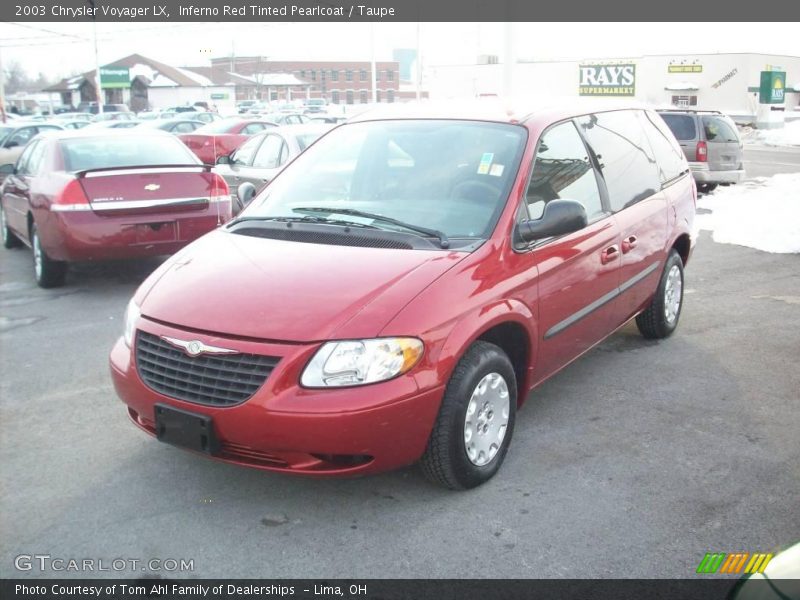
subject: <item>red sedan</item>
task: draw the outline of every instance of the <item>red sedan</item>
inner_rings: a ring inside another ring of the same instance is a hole
[[[25,149],[16,164],[1,167],[8,174],[0,190],[0,227],[5,248],[26,245],[33,249],[36,282],[44,288],[64,285],[68,261],[126,258],[170,254],[228,220],[231,215],[229,190],[224,180],[206,167],[174,136],[166,132],[138,129],[131,131],[78,130],[37,137]]]
[[[247,138],[268,128],[277,126],[273,122],[263,119],[246,119],[235,117],[213,122],[203,126],[191,133],[183,134],[178,136],[200,159],[205,164],[215,164],[218,157],[228,155],[241,145]]]

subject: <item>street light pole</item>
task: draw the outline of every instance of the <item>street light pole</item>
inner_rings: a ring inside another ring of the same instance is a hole
[[[98,114],[103,115],[103,107],[100,70],[98,50],[97,29],[97,24],[96,15],[93,18],[93,38],[94,48],[95,70],[95,79],[96,97],[98,108]],[[89,0],[90,6],[95,7],[95,0]]]

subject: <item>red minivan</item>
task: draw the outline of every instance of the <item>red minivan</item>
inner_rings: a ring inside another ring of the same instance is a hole
[[[134,423],[160,440],[228,462],[270,470],[323,476],[372,473],[420,461],[427,476],[453,489],[471,488],[496,474],[509,448],[517,411],[532,389],[633,318],[646,338],[664,338],[676,330],[683,300],[683,269],[691,254],[696,191],[686,160],[660,116],[646,109],[547,109],[518,112],[472,109],[455,116],[452,105],[439,112],[423,106],[403,114],[365,114],[323,136],[276,177],[239,217],[176,254],[142,284],[127,308],[124,333],[110,353],[112,380]]]

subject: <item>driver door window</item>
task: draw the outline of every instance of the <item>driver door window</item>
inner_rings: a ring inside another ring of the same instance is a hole
[[[281,164],[283,149],[285,145],[282,138],[274,134],[268,135],[259,149],[253,161],[253,167],[259,168],[270,169],[278,168]],[[288,154],[288,150],[285,154]]]
[[[36,133],[35,127],[27,127],[19,130],[9,137],[5,145],[6,149],[17,146],[24,146]]]
[[[595,171],[589,158],[589,153],[571,120],[555,126],[545,132],[539,143],[530,182],[526,194],[526,201],[531,219],[540,219],[547,203],[555,199],[567,199],[579,201],[583,204],[590,222],[604,213]]]
[[[263,139],[261,136],[257,136],[248,140],[231,155],[231,164],[241,166],[250,166],[253,161],[253,157],[257,150]]]

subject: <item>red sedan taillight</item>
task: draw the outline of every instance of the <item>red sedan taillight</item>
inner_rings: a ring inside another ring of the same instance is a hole
[[[707,150],[707,143],[704,141],[698,141],[696,149],[696,162],[707,162],[708,153]]]
[[[58,211],[83,210],[90,210],[90,205],[89,200],[85,193],[78,179],[73,179],[66,185],[60,194],[55,197],[51,206],[51,210]]]

